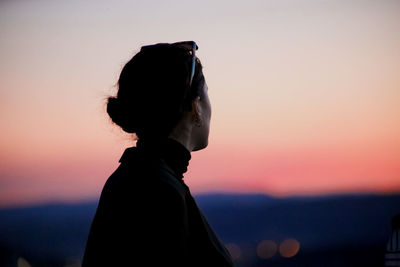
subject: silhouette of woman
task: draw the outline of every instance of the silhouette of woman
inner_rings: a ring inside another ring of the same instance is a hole
[[[202,72],[202,65],[194,53],[198,48],[194,41],[173,43],[161,43],[145,46],[123,67],[118,82],[118,92],[116,97],[108,97],[107,111],[113,122],[129,133],[135,133],[138,140],[135,147],[126,148],[120,159],[120,164],[107,180],[102,191],[96,213],[92,223],[84,255],[82,266],[234,266],[230,254],[218,238],[199,209],[183,179],[183,175],[187,170],[192,151],[204,149],[208,145],[209,127],[211,115],[211,107],[208,96],[208,88]]]

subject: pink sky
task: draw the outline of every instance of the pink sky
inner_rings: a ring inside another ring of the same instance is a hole
[[[311,1],[248,1],[241,3],[204,1],[200,2],[172,1],[134,3],[119,0],[110,5],[105,1],[78,1],[58,2],[44,1],[8,1],[0,3],[0,30],[3,36],[0,45],[0,107],[2,126],[0,142],[0,207],[54,201],[78,201],[97,198],[105,181],[118,165],[118,161],[125,148],[134,145],[129,136],[111,124],[105,112],[104,98],[117,92],[114,86],[123,65],[144,44],[194,39],[199,45],[198,55],[203,64],[213,110],[209,148],[194,153],[185,180],[193,193],[214,192],[260,192],[279,196],[352,192],[371,192],[388,193],[400,191],[400,29],[400,2],[349,1],[343,2]]]

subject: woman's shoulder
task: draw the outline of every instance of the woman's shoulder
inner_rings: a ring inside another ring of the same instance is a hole
[[[126,160],[127,156],[120,164],[117,168],[109,177],[105,183],[102,194],[108,194],[112,195],[121,194],[135,194],[138,198],[142,195],[162,194],[177,195],[184,198],[187,192],[187,189],[182,180],[176,176],[173,170],[161,159],[140,157],[140,155],[132,154],[129,156],[131,160]],[[132,150],[130,151],[136,153]]]

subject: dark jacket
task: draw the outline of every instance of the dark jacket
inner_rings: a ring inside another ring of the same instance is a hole
[[[189,189],[182,179],[191,157],[189,151],[180,143],[172,139],[166,139],[158,142],[146,142],[139,140],[136,147],[130,147],[125,150],[120,160],[121,164],[108,179],[103,188],[96,213],[90,230],[82,265],[83,267],[90,266],[233,266],[230,254],[214,233],[192,196]]]

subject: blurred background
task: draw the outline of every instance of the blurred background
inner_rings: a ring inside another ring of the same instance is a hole
[[[386,247],[391,231],[391,219],[400,208],[400,1],[329,1],[317,0],[209,1],[98,1],[2,0],[0,4],[0,235],[0,266],[79,266],[90,226],[101,190],[106,180],[119,165],[118,161],[126,147],[135,145],[133,138],[112,124],[105,111],[105,99],[117,91],[115,84],[125,63],[146,44],[194,40],[200,45],[197,54],[203,65],[212,107],[211,131],[208,149],[193,153],[185,180],[208,219],[230,251],[238,266],[382,266]]]

